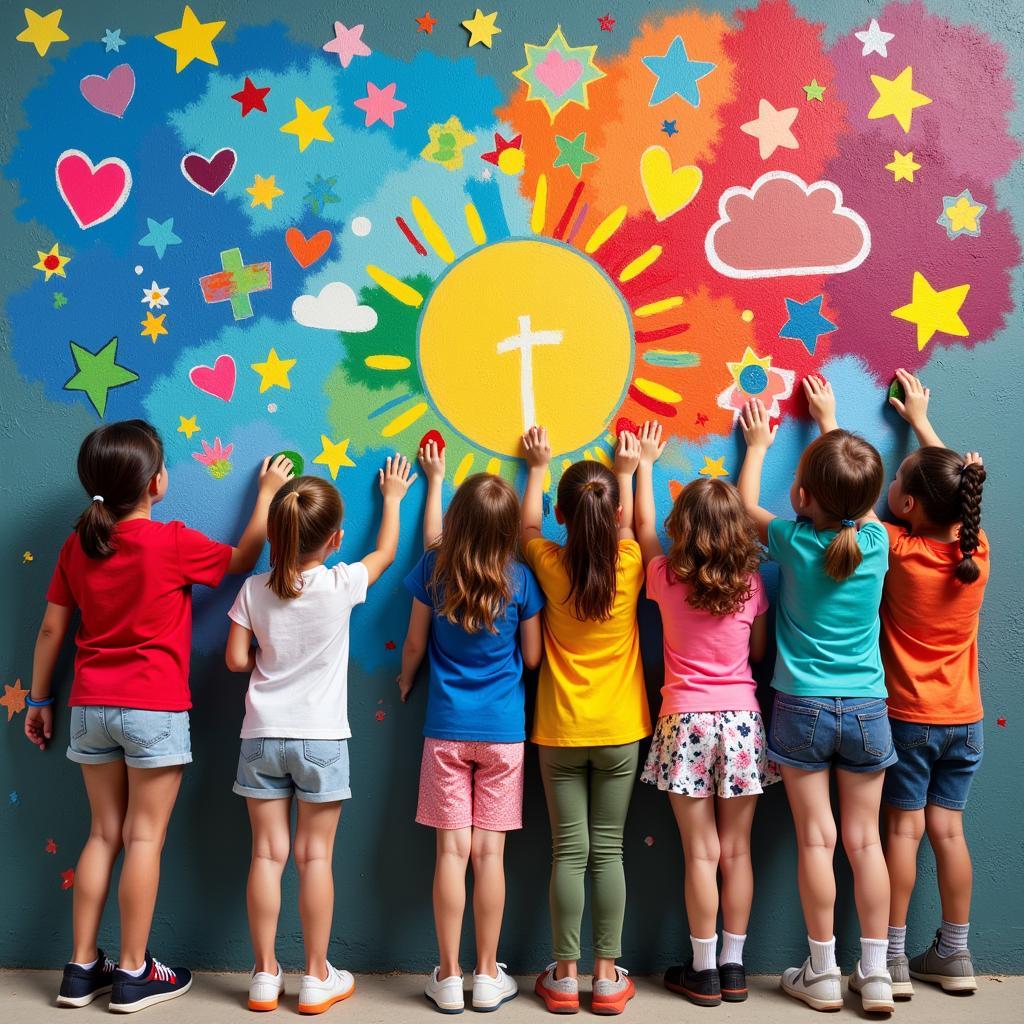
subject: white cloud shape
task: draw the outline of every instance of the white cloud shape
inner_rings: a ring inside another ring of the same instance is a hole
[[[292,316],[301,325],[313,328],[351,333],[360,333],[372,330],[378,323],[377,313],[372,307],[359,304],[355,293],[350,286],[341,281],[334,281],[324,285],[317,296],[305,294],[295,299],[292,305]]]

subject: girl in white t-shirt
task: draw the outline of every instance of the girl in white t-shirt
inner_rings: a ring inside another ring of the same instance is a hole
[[[232,621],[225,655],[229,670],[251,672],[234,791],[247,799],[253,837],[247,901],[255,959],[247,1004],[251,1010],[273,1010],[284,990],[283,972],[276,958],[275,945],[281,898],[280,883],[291,845],[291,797],[298,798],[294,855],[299,877],[299,907],[307,962],[299,993],[299,1012],[318,1014],[355,991],[351,973],[335,969],[326,959],[334,906],[332,854],[343,799],[350,797],[347,740],[351,733],[347,717],[347,673],[350,610],[365,601],[367,590],[393,562],[399,537],[399,505],[415,478],[405,457],[395,455],[380,472],[383,512],[375,549],[358,562],[325,567],[324,561],[341,547],[343,504],[338,491],[328,481],[306,475],[292,480],[279,490],[270,506],[268,524],[272,571],[247,578],[229,614]]]

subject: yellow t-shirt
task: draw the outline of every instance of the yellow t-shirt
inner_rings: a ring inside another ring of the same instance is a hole
[[[544,592],[547,601],[543,614],[545,654],[541,665],[532,737],[535,744],[559,747],[603,746],[629,744],[652,733],[642,665],[636,611],[644,574],[641,551],[635,540],[620,540],[616,594],[611,617],[604,622],[578,619],[567,601],[570,584],[562,559],[562,546],[539,537],[529,542],[523,554]]]

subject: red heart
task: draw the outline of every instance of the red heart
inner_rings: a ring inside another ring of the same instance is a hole
[[[331,231],[324,229],[317,232],[308,238],[297,227],[291,227],[286,231],[285,238],[286,244],[296,262],[304,269],[316,262],[326,253],[333,241],[333,235]]]
[[[189,372],[189,380],[200,390],[226,402],[231,401],[236,381],[236,367],[233,359],[230,355],[224,354],[217,358],[213,367],[201,365],[192,368]]]
[[[620,417],[615,424],[615,433],[617,437],[624,432],[629,432],[638,435],[640,431],[640,427],[630,419],[626,417]]]
[[[126,202],[132,187],[132,177],[129,167],[120,158],[108,157],[94,165],[89,157],[81,151],[70,149],[61,153],[56,164],[56,184],[61,197],[82,229],[94,226],[114,216]]]
[[[187,153],[182,159],[180,165],[183,176],[194,186],[212,196],[221,188],[231,175],[235,167],[237,155],[234,149],[227,147],[219,150],[209,159],[196,152]]]
[[[419,447],[421,449],[425,448],[428,443],[435,442],[439,456],[444,452],[446,445],[444,438],[438,430],[432,429],[425,434],[420,440]]]

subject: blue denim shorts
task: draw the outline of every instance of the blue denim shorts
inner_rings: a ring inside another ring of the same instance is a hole
[[[906,722],[892,719],[890,723],[899,762],[889,771],[884,784],[883,802],[902,810],[919,810],[930,804],[959,812],[965,808],[973,777],[984,755],[983,721],[960,725],[932,725]]]
[[[893,744],[885,699],[879,698],[800,697],[776,692],[773,706],[768,755],[775,762],[810,771],[821,771],[833,766],[846,771],[871,773],[883,770],[896,763],[897,757]]]
[[[245,797],[259,799],[279,799],[294,796],[306,802],[323,803],[345,800],[351,797],[347,740],[268,738],[242,739],[236,779],[232,792]]]
[[[126,765],[135,768],[158,768],[186,764],[192,761],[188,711],[158,711],[108,706],[72,706],[70,720],[70,739],[66,757],[77,763],[88,765],[104,764],[123,759]]]

